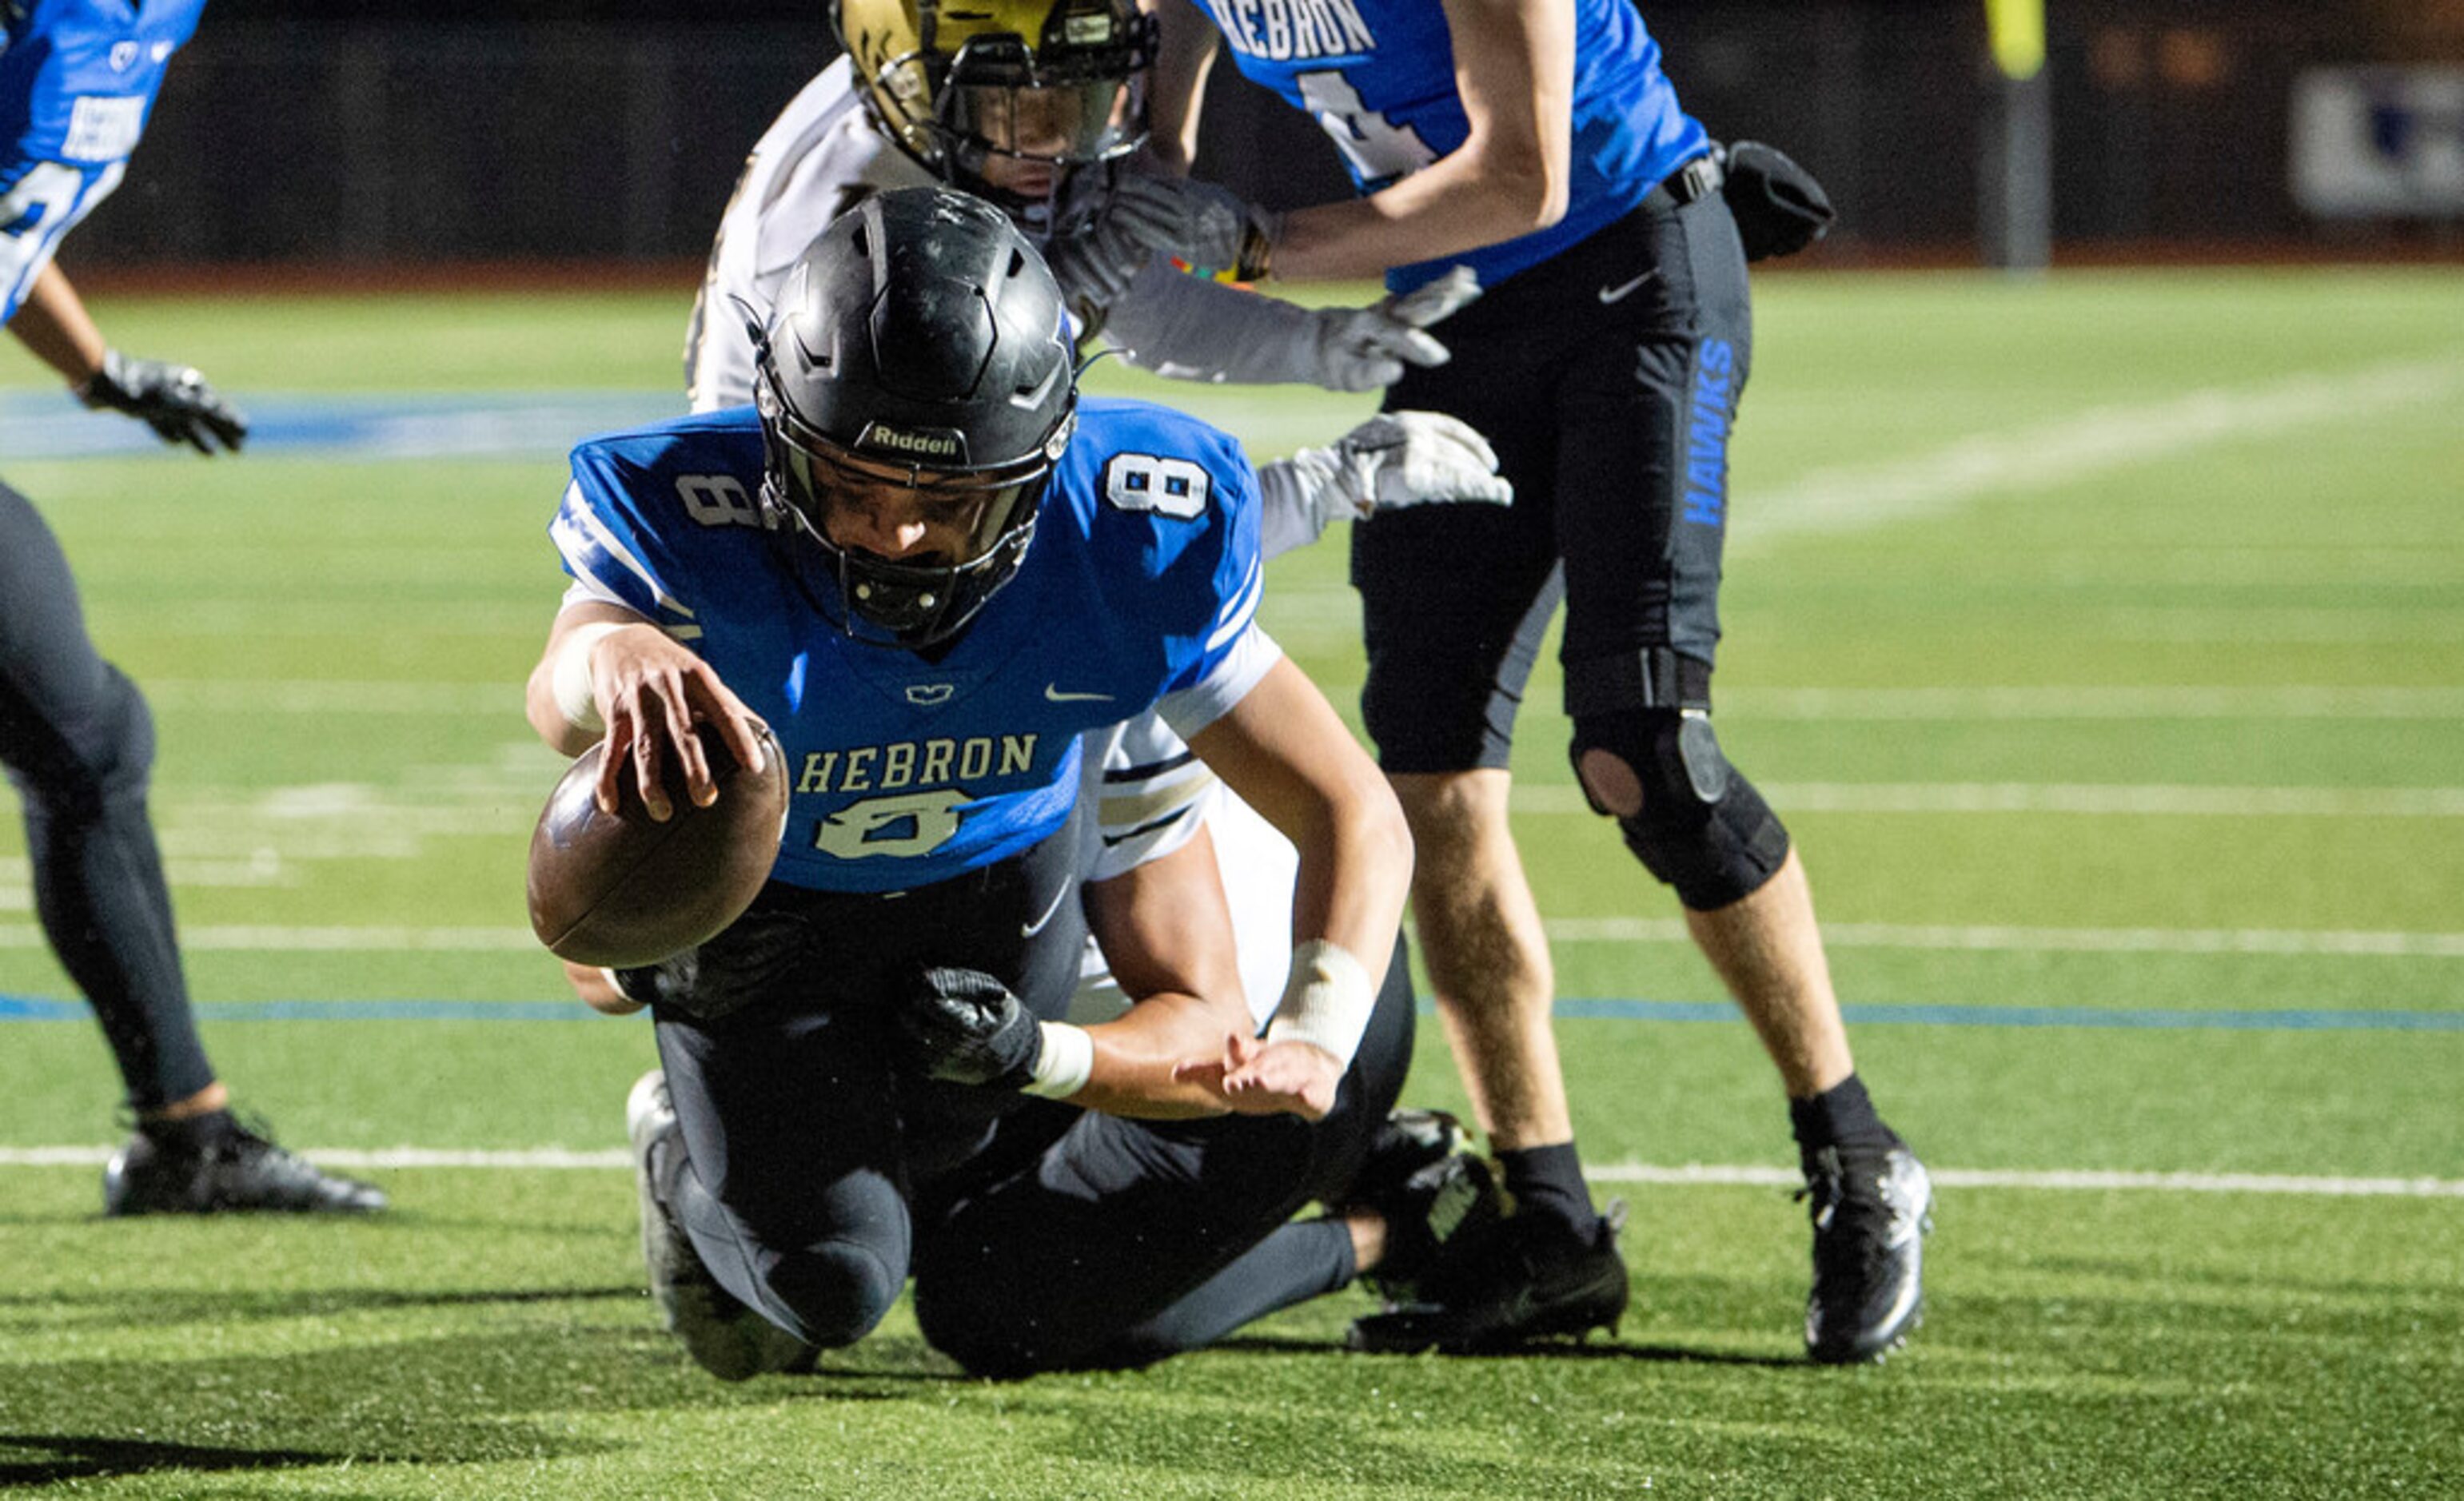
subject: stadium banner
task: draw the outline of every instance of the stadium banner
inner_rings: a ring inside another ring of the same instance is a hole
[[[2295,78],[2290,118],[2291,188],[2303,211],[2320,218],[2411,218],[2464,219],[2464,67],[2375,67],[2307,68]]]

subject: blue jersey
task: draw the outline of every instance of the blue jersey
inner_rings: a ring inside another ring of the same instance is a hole
[[[1470,127],[1456,88],[1452,41],[1441,0],[1204,0],[1242,74],[1315,117],[1336,143],[1359,190],[1370,193],[1455,151],[1467,138]],[[1389,288],[1402,292],[1433,279],[1456,264],[1470,264],[1487,287],[1542,262],[1636,208],[1654,185],[1710,143],[1703,127],[1683,111],[1660,64],[1660,51],[1631,0],[1576,0],[1570,205],[1563,220],[1550,228],[1441,261],[1400,267],[1389,272]]]
[[[61,237],[117,186],[148,119],[171,54],[193,34],[205,0],[4,0],[0,12],[0,323],[12,317],[32,282],[49,262]]]
[[[924,885],[1019,853],[1063,827],[1078,792],[1080,735],[1171,699],[1200,724],[1246,691],[1275,658],[1251,622],[1262,586],[1253,468],[1232,438],[1196,420],[1143,402],[1089,400],[1045,490],[1034,538],[1019,570],[939,660],[850,639],[820,613],[801,579],[756,511],[764,450],[755,410],[737,407],[585,442],[572,455],[572,481],[550,533],[583,591],[644,615],[693,648],[776,733],[786,752],[793,796],[774,879],[823,890],[882,892]]]

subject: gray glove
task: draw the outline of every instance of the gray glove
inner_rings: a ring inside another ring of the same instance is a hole
[[[106,351],[102,368],[75,392],[88,408],[108,407],[144,420],[165,443],[187,443],[207,455],[216,451],[216,445],[234,453],[243,446],[248,430],[247,419],[211,388],[195,368],[156,360],[126,358],[117,351]]]
[[[1262,550],[1271,555],[1315,539],[1335,518],[1368,518],[1379,511],[1433,502],[1511,503],[1512,484],[1496,473],[1497,458],[1485,438],[1466,424],[1442,413],[1405,410],[1378,414],[1327,447],[1307,449],[1261,468]]]
[[[893,1016],[906,1042],[910,1060],[930,1077],[957,1084],[1021,1088],[1030,1082],[1044,1044],[1040,1024],[1012,992],[994,976],[972,968],[936,967],[923,969]]]
[[[1154,258],[1155,250],[1099,217],[1076,221],[1057,228],[1045,249],[1045,260],[1062,294],[1065,305],[1086,330],[1098,329],[1106,325],[1109,311]]]
[[[1274,296],[1181,273],[1158,259],[1138,274],[1111,306],[1103,333],[1133,363],[1169,378],[1232,383],[1306,383],[1353,392],[1392,384],[1409,365],[1443,364],[1450,352],[1424,329],[1479,296],[1477,278],[1463,267],[1415,292],[1367,307],[1306,308]]]
[[[1109,308],[1132,280],[1158,255],[1177,258],[1200,275],[1253,282],[1266,276],[1281,219],[1216,185],[1180,177],[1124,171],[1116,174],[1097,201],[1066,207],[1046,252],[1046,260],[1072,310]]]
[[[1273,245],[1280,234],[1280,216],[1248,203],[1220,185],[1185,177],[1154,175],[1133,171],[1120,174],[1104,207],[1101,218],[1130,239],[1144,244],[1150,252],[1173,255],[1202,275],[1225,274],[1237,281],[1259,281],[1270,273]]]
[[[1405,366],[1435,367],[1450,359],[1450,350],[1424,330],[1479,298],[1482,290],[1472,268],[1458,266],[1441,277],[1404,295],[1391,296],[1368,308],[1331,308],[1316,311],[1315,370],[1310,381],[1333,390],[1356,392],[1381,388],[1400,379]]]

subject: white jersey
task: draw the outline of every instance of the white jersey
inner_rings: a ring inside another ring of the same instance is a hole
[[[755,346],[751,326],[765,320],[791,267],[826,226],[853,204],[877,191],[936,185],[939,179],[895,145],[873,121],[852,78],[850,59],[844,54],[807,83],[754,146],[720,222],[688,334],[685,371],[691,410],[700,413],[752,402]]]
[[[754,146],[720,223],[688,335],[685,374],[693,411],[707,412],[751,402],[756,353],[753,329],[766,320],[792,266],[836,216],[872,193],[939,181],[878,128],[843,55],[802,89]],[[1103,879],[1179,849],[1202,824],[1213,836],[1249,1007],[1261,1028],[1279,1003],[1289,962],[1291,903],[1299,857],[1288,841],[1228,791],[1160,719],[1152,714],[1085,736],[1083,795],[1096,799],[1088,879]],[[1128,1003],[1090,939],[1070,1017],[1084,1023],[1116,1017]],[[1157,298],[1229,296],[1269,310],[1290,306],[1166,270],[1138,277],[1133,294]],[[1319,525],[1279,524],[1270,517],[1263,527],[1268,536],[1313,540]]]
[[[1106,879],[1182,848],[1202,825],[1210,835],[1238,948],[1240,972],[1254,1022],[1262,1030],[1279,1004],[1289,966],[1292,901],[1299,857],[1290,842],[1223,785],[1155,715],[1149,715],[1085,737],[1081,797],[1093,800],[1098,815],[1090,823],[1085,871],[1088,881]],[[1067,1019],[1085,1026],[1115,1018],[1130,1005],[1090,938]]]
[[[832,220],[868,195],[889,189],[935,185],[940,180],[898,146],[874,120],[844,54],[822,71],[796,96],[753,148],[719,226],[688,334],[684,370],[692,410],[705,412],[751,402],[755,343],[751,326],[766,315],[797,257]],[[1105,317],[1104,336],[1128,361],[1170,377],[1209,382],[1271,383],[1313,381],[1319,326],[1310,309],[1177,271],[1159,256],[1113,301]],[[1045,230],[1022,225],[1040,245]]]

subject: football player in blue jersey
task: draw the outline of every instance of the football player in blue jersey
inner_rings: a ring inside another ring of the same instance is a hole
[[[1393,796],[1323,700],[1253,623],[1261,577],[1255,471],[1225,434],[1144,402],[1079,401],[1059,291],[1026,239],[997,208],[962,193],[922,187],[873,194],[830,228],[790,272],[759,351],[756,402],[583,444],[552,533],[574,580],[527,694],[533,726],[567,753],[605,741],[605,802],[629,775],[657,814],[660,766],[675,757],[695,798],[716,795],[691,722],[712,720],[744,759],[766,725],[787,754],[793,800],[770,883],[742,918],[700,948],[616,977],[625,996],[650,1004],[662,1062],[631,1100],[648,1263],[667,1320],[706,1369],[740,1378],[862,1337],[913,1272],[927,1336],[979,1372],[1138,1362],[1212,1338],[1263,1311],[1342,1284],[1387,1248],[1380,1224],[1285,1225],[1295,1208],[1353,1182],[1409,1061],[1409,990],[1386,983],[1411,857]],[[1289,977],[1262,1036],[1254,1033],[1228,944],[1137,933],[1090,902],[1136,1004],[1117,1021],[1082,1027],[1061,1020],[1079,974],[1082,734],[1151,706],[1299,849]],[[1139,1231],[1171,1224],[1168,1252]]]
[[[1579,1168],[1550,1020],[1554,977],[1507,816],[1511,719],[1551,616],[1566,602],[1563,659],[1574,769],[1588,800],[1684,906],[1689,930],[1751,1021],[1782,1077],[1808,1187],[1815,1235],[1806,1348],[1824,1362],[1873,1360],[1903,1339],[1917,1316],[1931,1188],[1924,1167],[1876,1112],[1854,1068],[1802,866],[1780,821],[1719,748],[1710,715],[1730,432],[1751,359],[1746,250],[1724,191],[1724,156],[1680,103],[1639,12],[1626,0],[1154,0],[1161,34],[1151,97],[1159,174],[1116,183],[1103,228],[1074,250],[1111,258],[1124,275],[1164,253],[1244,281],[1383,274],[1397,294],[1467,265],[1487,291],[1449,323],[1450,364],[1403,372],[1387,402],[1455,414],[1490,436],[1518,497],[1512,510],[1426,507],[1353,533],[1370,663],[1362,711],[1419,841],[1413,909],[1451,1043],[1519,1205],[1484,1254],[1463,1254],[1418,1305],[1361,1321],[1354,1339],[1370,1348],[1474,1350],[1615,1322],[1629,1296],[1614,1224],[1595,1213]],[[1205,74],[1223,45],[1243,74],[1320,120],[1343,154],[1359,196],[1274,215],[1186,177]]]
[[[96,651],[60,546],[29,500],[0,484],[0,761],[23,796],[39,921],[61,964],[96,1010],[122,1077],[137,1130],[105,1168],[105,1211],[376,1210],[385,1200],[374,1187],[325,1174],[240,1124],[198,1038],[176,945],[170,903],[145,802],[155,734],[143,695]],[[209,453],[240,447],[247,423],[191,368],[126,357],[108,345],[53,256],[61,237],[118,185],[149,114],[169,57],[193,33],[202,0],[103,7],[74,0],[16,0],[0,11],[0,319],[91,407],[109,407],[146,422],[165,441]]]

